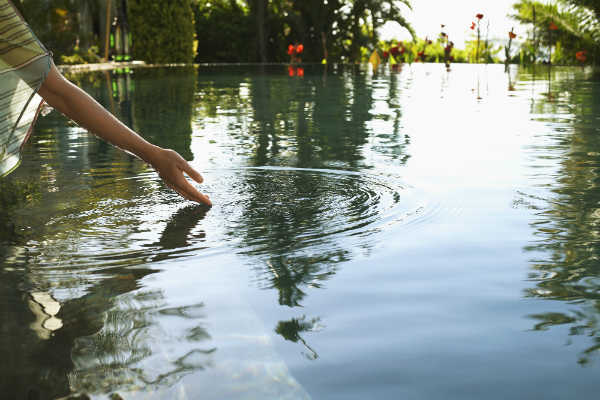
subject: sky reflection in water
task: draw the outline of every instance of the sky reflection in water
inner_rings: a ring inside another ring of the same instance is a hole
[[[597,393],[598,347],[598,198],[596,187],[600,148],[597,132],[600,83],[589,69],[511,70],[507,76],[499,66],[457,65],[448,73],[439,65],[413,65],[398,72],[373,75],[362,67],[306,67],[304,77],[288,77],[287,67],[203,67],[199,69],[139,69],[129,76],[106,72],[72,77],[125,122],[157,144],[177,150],[205,175],[203,188],[216,205],[211,210],[179,200],[143,163],[102,143],[54,113],[40,121],[19,170],[1,183],[0,233],[2,336],[2,389],[16,398],[57,398],[77,391],[99,396],[117,391],[127,398],[344,398],[475,398],[539,397],[552,398]]]

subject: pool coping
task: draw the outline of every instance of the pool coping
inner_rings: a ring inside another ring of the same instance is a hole
[[[181,67],[220,66],[240,66],[263,65],[289,65],[289,63],[282,62],[264,63],[181,63],[164,63],[150,64],[143,61],[136,60],[128,62],[117,62],[95,63],[91,64],[57,65],[58,70],[62,73],[79,73],[112,70],[122,68],[145,68],[168,67]]]

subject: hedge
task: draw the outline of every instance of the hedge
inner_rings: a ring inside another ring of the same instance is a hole
[[[194,56],[193,51],[194,29],[194,18],[191,5],[191,0],[171,0],[167,1],[145,0],[128,0],[128,7],[129,26],[132,34],[133,44],[132,50],[134,59],[141,60],[151,63],[192,63]]]

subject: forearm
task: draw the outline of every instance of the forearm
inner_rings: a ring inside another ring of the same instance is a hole
[[[165,182],[182,196],[187,199],[203,203],[210,206],[211,202],[209,198],[198,191],[184,178],[184,172],[198,183],[202,183],[202,176],[184,160],[176,151],[163,149],[148,142],[122,123],[85,92],[65,79],[53,65],[39,92],[47,103],[86,129],[116,146],[138,156],[153,166]]]
[[[53,66],[39,92],[47,103],[86,129],[114,145],[138,156],[149,163],[152,158],[153,153],[161,149],[148,142],[116,118],[84,91],[68,81]]]

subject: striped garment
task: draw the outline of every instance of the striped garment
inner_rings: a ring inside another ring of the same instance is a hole
[[[43,101],[37,93],[49,71],[51,64],[51,55],[39,41],[13,5],[9,0],[0,0],[0,177],[5,176],[17,167],[20,161],[20,153],[23,146],[30,134]]]

